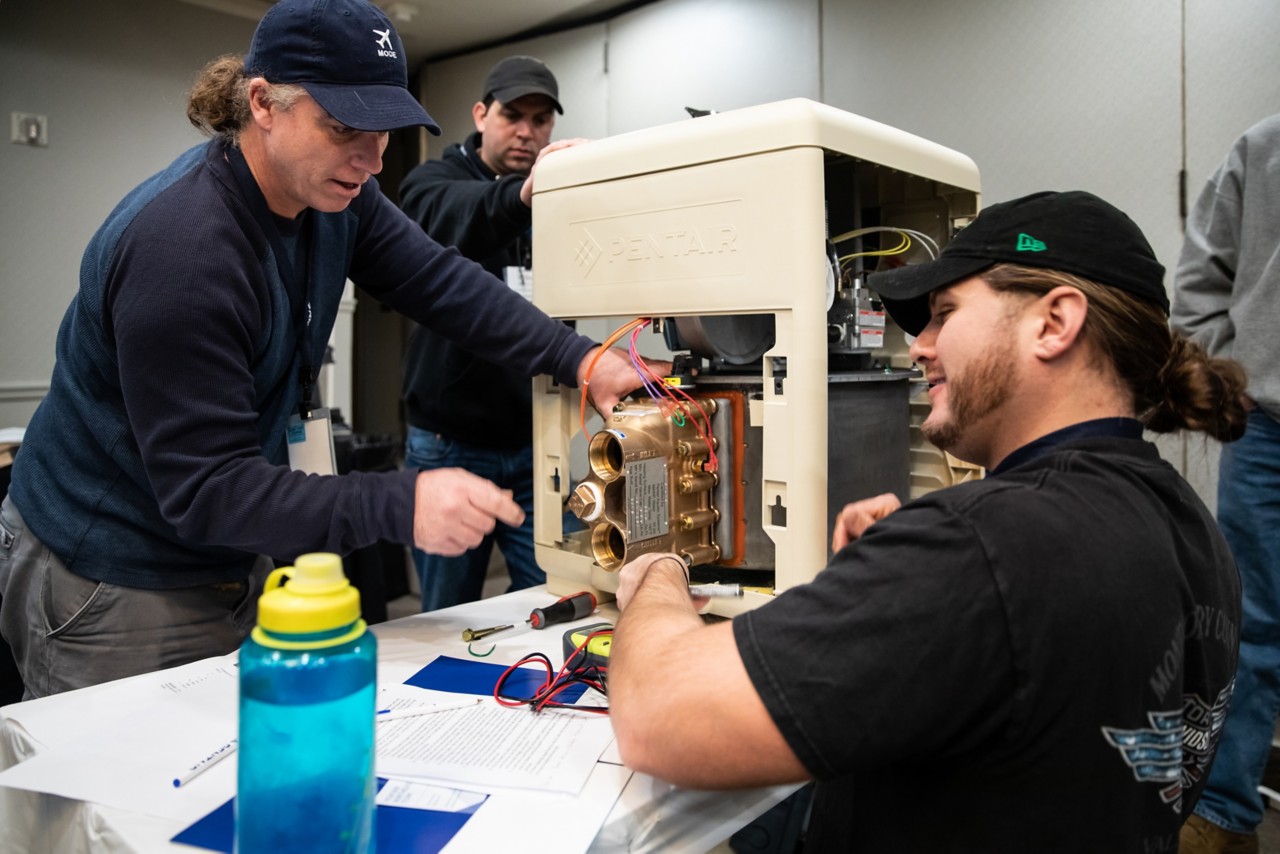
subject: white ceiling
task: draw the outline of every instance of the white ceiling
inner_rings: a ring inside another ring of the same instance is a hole
[[[414,70],[424,61],[496,44],[543,31],[565,27],[644,4],[635,0],[462,0],[373,0],[391,18],[405,45],[409,69]],[[194,5],[257,21],[275,0],[178,0]]]

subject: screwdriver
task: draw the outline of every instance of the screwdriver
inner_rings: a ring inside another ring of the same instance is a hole
[[[559,600],[554,604],[545,608],[536,608],[531,611],[530,617],[526,622],[536,629],[541,629],[547,626],[577,619],[589,615],[597,606],[596,598],[592,593],[584,591],[580,593],[567,596]]]
[[[466,642],[471,642],[514,627],[513,625],[503,625],[478,629],[466,628],[462,633],[462,640]]]

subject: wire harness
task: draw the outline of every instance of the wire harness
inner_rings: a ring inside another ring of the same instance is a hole
[[[703,466],[703,471],[714,472],[718,469],[718,459],[715,452],[710,416],[699,402],[677,386],[671,384],[653,370],[639,353],[637,340],[640,332],[652,323],[652,318],[636,318],[623,325],[609,336],[588,365],[584,377],[584,385],[580,399],[580,427],[585,438],[590,438],[586,425],[587,385],[597,362],[603,353],[624,336],[630,333],[628,352],[631,362],[647,393],[657,404],[663,415],[682,427],[690,418],[699,437],[705,441],[709,449],[708,459]]]
[[[557,699],[572,686],[583,685],[607,697],[607,666],[587,663],[586,649],[593,640],[602,637],[612,637],[613,629],[590,632],[566,659],[565,664],[557,670],[545,654],[535,652],[525,656],[505,670],[495,684],[493,697],[501,705],[513,708],[524,706],[535,712],[540,712],[546,709],[566,709],[608,715],[608,706],[579,705]],[[510,677],[522,666],[534,662],[540,664],[545,670],[544,678],[531,697],[522,697],[507,693],[506,686]]]

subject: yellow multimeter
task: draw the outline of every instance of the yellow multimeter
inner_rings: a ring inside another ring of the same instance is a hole
[[[613,624],[608,623],[598,623],[569,630],[563,635],[563,646],[566,669],[574,669],[593,666],[607,667],[611,648]],[[608,632],[597,637],[587,640],[590,635],[602,632]],[[586,641],[586,647],[578,653],[578,649]]]

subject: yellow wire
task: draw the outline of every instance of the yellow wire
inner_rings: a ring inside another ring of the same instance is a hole
[[[856,257],[885,256],[901,254],[906,252],[912,244],[910,237],[904,233],[902,235],[902,243],[895,247],[889,249],[868,251],[859,253],[854,253],[842,256],[838,258],[838,262],[842,264],[847,261]]]

